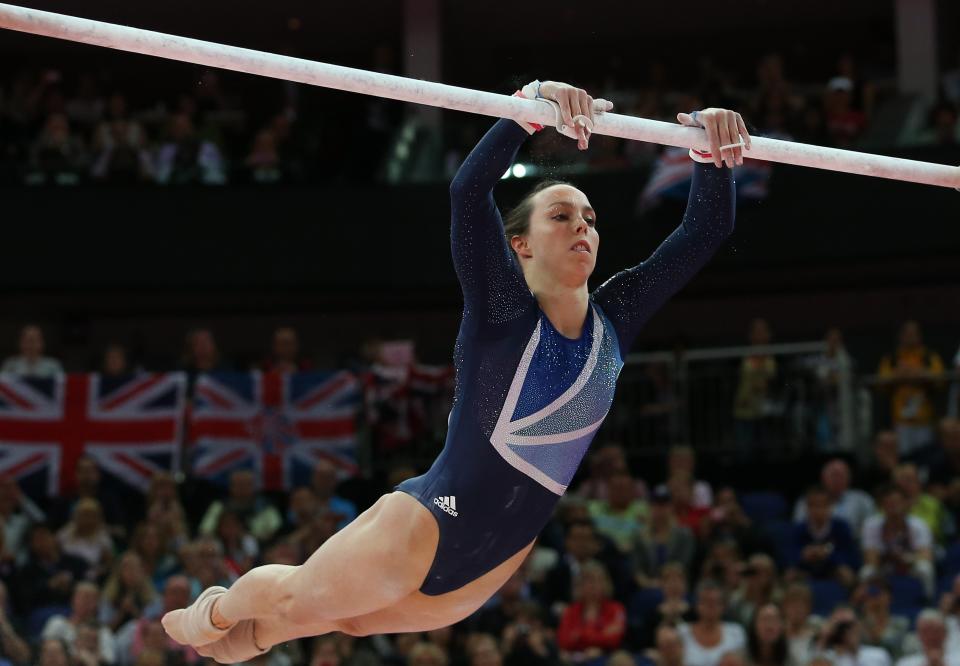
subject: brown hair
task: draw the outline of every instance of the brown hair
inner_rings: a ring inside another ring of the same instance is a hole
[[[530,217],[533,211],[532,199],[543,190],[556,185],[565,185],[574,187],[570,182],[553,179],[545,179],[536,184],[512,210],[507,213],[504,220],[504,232],[509,247],[512,236],[523,236],[529,229]]]

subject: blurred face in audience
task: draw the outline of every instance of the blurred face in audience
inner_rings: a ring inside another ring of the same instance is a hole
[[[682,567],[672,566],[665,566],[661,572],[662,587],[665,599],[682,599],[686,596],[687,588],[686,576]]]
[[[295,518],[298,523],[305,523],[310,521],[317,512],[317,503],[316,498],[311,490],[305,487],[300,487],[291,494],[290,501],[290,509]]]
[[[44,349],[44,339],[43,334],[40,328],[36,326],[27,326],[22,329],[20,336],[19,343],[20,354],[29,359],[35,359],[43,355]]]
[[[103,364],[103,373],[112,376],[121,376],[127,374],[128,370],[126,350],[122,347],[118,345],[111,345],[105,350]]]
[[[495,642],[490,636],[483,636],[474,642],[471,651],[471,666],[502,666],[502,658]]]
[[[700,591],[698,595],[696,607],[701,622],[709,624],[713,624],[721,621],[725,608],[723,593],[720,589],[710,587]]]
[[[749,340],[751,344],[757,346],[770,344],[771,334],[769,326],[766,320],[759,318],[752,321],[749,334]]]
[[[761,643],[768,644],[772,644],[776,642],[783,633],[783,622],[781,614],[778,608],[772,604],[765,604],[758,612],[756,618],[756,633]]]
[[[82,500],[75,505],[73,516],[73,522],[76,528],[77,533],[83,535],[89,535],[101,529],[102,525],[102,516],[100,506],[93,500]]]
[[[299,345],[297,333],[291,328],[285,328],[275,330],[273,342],[273,354],[277,360],[290,362],[295,362],[299,353]]]
[[[831,505],[827,492],[813,491],[807,494],[806,500],[808,517],[811,524],[817,528],[821,528],[829,522],[831,517]]]
[[[829,353],[834,354],[838,351],[843,348],[843,339],[841,331],[837,328],[832,328],[827,331],[825,339]]]
[[[633,478],[627,474],[622,473],[618,473],[610,479],[608,486],[608,497],[609,505],[615,510],[623,510],[630,506],[635,497],[635,487]]]
[[[944,418],[940,424],[940,435],[942,445],[947,452],[954,455],[960,454],[960,420],[953,418]]]
[[[828,463],[824,468],[822,475],[822,483],[831,497],[837,498],[848,490],[850,482],[850,473],[849,468],[846,463],[840,460],[835,460]]]
[[[882,507],[885,517],[890,520],[902,520],[906,514],[906,501],[901,490],[895,489],[887,492],[882,501]]]
[[[694,472],[695,462],[695,458],[692,449],[685,447],[679,447],[671,450],[668,459],[668,474],[672,476],[673,474],[682,473],[689,475],[692,478]]]
[[[167,611],[184,608],[189,604],[190,596],[190,589],[189,580],[184,576],[178,575],[169,577],[164,587],[163,601],[164,605],[164,610]]]
[[[922,346],[922,338],[919,325],[916,321],[907,321],[902,325],[899,338],[901,347],[907,349],[913,349]]]
[[[252,472],[245,470],[233,472],[230,477],[229,493],[232,499],[242,503],[251,502],[255,499],[256,493],[256,488],[255,479]]]
[[[209,370],[216,366],[218,355],[217,349],[212,332],[206,329],[194,330],[190,335],[189,344],[191,358],[195,367],[200,370]]]
[[[40,648],[38,666],[69,666],[69,659],[62,643],[56,639],[45,639],[42,643]]]
[[[120,578],[123,584],[128,588],[135,588],[140,586],[143,582],[145,578],[145,574],[141,558],[135,552],[127,552],[123,557],[120,564]]]
[[[583,561],[592,558],[599,550],[599,545],[594,531],[590,526],[583,524],[575,524],[570,527],[565,540],[566,550],[573,558],[579,561]]]
[[[917,635],[922,645],[925,652],[930,651],[942,650],[946,639],[946,628],[943,622],[929,618],[923,618],[918,621],[917,626]]]
[[[337,470],[329,461],[321,460],[314,467],[312,478],[312,488],[315,494],[320,498],[326,500],[334,494],[337,483]]]
[[[671,665],[679,665],[683,663],[683,643],[678,632],[675,628],[667,626],[661,626],[656,633],[656,648],[665,663]]]
[[[864,589],[864,599],[863,603],[864,611],[869,614],[886,614],[889,610],[891,600],[889,591],[881,584],[874,582],[869,582]]]
[[[601,602],[606,596],[606,580],[602,572],[590,568],[581,572],[578,583],[580,600],[584,602],[593,604]]]
[[[79,459],[76,465],[75,472],[75,476],[78,487],[83,491],[90,493],[95,492],[99,485],[100,479],[100,474],[99,469],[92,459],[84,457]]]
[[[692,485],[688,476],[684,474],[678,474],[671,477],[667,482],[667,487],[674,507],[685,508],[691,505],[692,499]]]
[[[341,661],[336,642],[331,635],[323,637],[321,640],[315,642],[314,647],[314,654],[311,662],[311,666],[339,666]]]
[[[808,589],[795,588],[787,591],[783,600],[783,615],[787,623],[795,627],[799,627],[806,623],[812,611],[812,599]]]
[[[81,620],[95,618],[98,607],[99,599],[99,591],[92,585],[80,583],[76,587],[73,594],[71,607],[74,615]]]
[[[907,498],[914,498],[918,496],[922,493],[922,487],[917,469],[914,465],[908,464],[897,468],[894,475],[894,479],[897,485]]]
[[[36,558],[43,561],[47,561],[51,560],[56,556],[57,550],[57,543],[51,530],[46,527],[38,527],[31,532],[30,541],[30,552]]]
[[[897,434],[893,431],[886,430],[877,433],[874,446],[875,456],[880,463],[887,467],[891,467],[895,466],[899,458],[898,451],[898,439]]]

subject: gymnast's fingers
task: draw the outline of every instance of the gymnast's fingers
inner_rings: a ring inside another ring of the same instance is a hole
[[[720,142],[720,146],[726,146],[734,143],[736,139],[730,136],[730,131],[727,118],[730,111],[722,111],[717,114],[718,129]],[[730,148],[722,152],[721,157],[725,165],[729,168],[734,168],[733,152]]]
[[[747,150],[750,150],[752,147],[752,141],[749,133],[745,125],[745,123],[740,113],[737,113],[736,116],[739,128],[739,132],[743,138]]]
[[[727,111],[727,126],[730,133],[730,143],[736,144],[731,156],[734,164],[739,165],[743,164],[743,148],[740,147],[740,129],[737,125],[737,118],[740,114],[733,111]]]
[[[569,98],[570,108],[570,112],[574,120],[574,130],[577,136],[579,150],[585,150],[588,145],[588,139],[586,133],[586,126],[581,122],[576,122],[576,116],[585,115],[584,111],[581,107],[581,94],[586,95],[584,91],[573,88]]]
[[[707,137],[710,152],[713,157],[714,163],[717,168],[722,167],[722,159],[720,147],[722,145],[719,132],[719,124],[717,114],[713,113],[701,112],[698,117],[699,121],[704,127]]]

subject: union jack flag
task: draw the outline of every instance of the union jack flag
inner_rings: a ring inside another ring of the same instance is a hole
[[[197,381],[191,423],[191,438],[195,446],[192,468],[197,477],[223,482],[231,471],[240,468],[254,469],[265,490],[287,489],[306,482],[317,460],[325,459],[338,466],[341,476],[353,476],[359,471],[356,454],[356,420],[361,404],[360,383],[352,373],[342,372],[304,372],[288,374],[251,372],[245,373],[218,372],[201,375]]]
[[[47,495],[69,492],[73,488],[76,462],[83,455],[93,458],[102,470],[145,492],[155,472],[178,470],[186,378],[182,372],[113,378],[92,374],[71,374],[48,379],[23,378],[10,374],[0,375],[0,473],[28,482],[40,477]]]

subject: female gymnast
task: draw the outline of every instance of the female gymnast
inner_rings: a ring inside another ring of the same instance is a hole
[[[286,640],[337,631],[357,636],[431,630],[461,621],[488,600],[521,564],[573,476],[610,407],[623,359],[646,320],[703,266],[734,229],[735,191],[732,170],[751,140],[740,115],[727,109],[677,115],[680,123],[704,127],[710,150],[690,152],[697,163],[687,209],[681,224],[647,260],[610,278],[591,294],[587,286],[599,246],[596,213],[585,193],[566,183],[542,182],[502,221],[492,191],[525,139],[540,127],[500,119],[465,160],[451,186],[453,260],[464,298],[463,318],[455,348],[456,390],[445,447],[427,474],[404,482],[326,542],[302,566],[266,565],[250,570],[228,589],[208,587],[189,608],[168,612],[161,621],[171,637],[224,664],[245,661]],[[551,99],[581,151],[588,147],[594,115],[613,106],[561,82],[534,82],[516,94]]]

